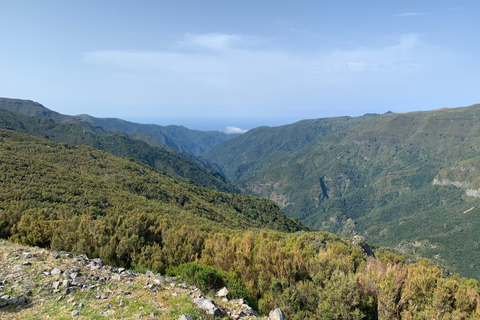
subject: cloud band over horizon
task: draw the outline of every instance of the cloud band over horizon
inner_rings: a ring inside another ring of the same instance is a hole
[[[173,42],[164,50],[153,51],[109,50],[88,52],[84,54],[84,62],[110,73],[112,80],[120,85],[130,82],[144,83],[142,90],[148,95],[156,94],[163,105],[172,105],[196,113],[195,109],[188,108],[193,105],[209,105],[215,114],[224,113],[243,116],[247,115],[235,106],[244,105],[265,105],[263,116],[277,110],[283,112],[295,101],[304,104],[322,95],[329,96],[350,90],[367,89],[365,79],[372,85],[384,86],[389,83],[396,83],[399,78],[412,76],[425,65],[424,57],[431,53],[418,34],[405,34],[388,46],[373,48],[360,47],[353,49],[333,49],[302,55],[289,51],[262,47],[261,39],[255,39],[240,35],[216,33],[200,34],[186,33],[184,37]]]

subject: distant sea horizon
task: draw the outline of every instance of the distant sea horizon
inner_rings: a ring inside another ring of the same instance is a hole
[[[245,130],[250,130],[257,127],[264,126],[270,126],[270,127],[290,124],[304,119],[289,117],[147,117],[130,117],[123,120],[125,120],[137,123],[148,124],[155,124],[163,126],[174,125],[183,126],[189,129],[205,131],[218,131],[225,132],[229,126]]]

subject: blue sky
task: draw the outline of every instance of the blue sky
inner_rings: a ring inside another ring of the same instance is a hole
[[[98,117],[117,117],[144,123],[183,124],[190,128],[224,130],[227,125],[247,129],[261,125],[281,125],[302,119],[392,111],[402,112],[464,106],[480,102],[480,1],[334,1],[119,1],[0,1],[0,96],[34,100],[53,110],[67,114],[87,113]]]

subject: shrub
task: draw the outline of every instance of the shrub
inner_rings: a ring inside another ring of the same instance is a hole
[[[216,269],[210,266],[203,266],[196,263],[186,263],[168,271],[168,274],[172,276],[179,276],[181,280],[194,285],[201,290],[205,292],[221,289],[223,287],[227,287],[229,292],[227,296],[230,299],[245,299],[249,302],[250,306],[256,309],[257,307],[256,303],[251,294],[248,290],[243,281],[232,272],[227,273]]]

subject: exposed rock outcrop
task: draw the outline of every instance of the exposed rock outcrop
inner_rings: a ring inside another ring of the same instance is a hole
[[[93,314],[110,319],[155,319],[165,318],[176,309],[194,310],[193,306],[199,306],[193,314],[184,314],[180,319],[185,320],[199,319],[207,314],[217,317],[232,319],[252,319],[260,316],[250,307],[246,301],[242,299],[227,301],[228,288],[224,288],[218,291],[218,299],[205,298],[203,293],[196,287],[183,283],[179,283],[177,278],[156,274],[150,271],[144,274],[106,265],[101,259],[90,259],[84,255],[75,256],[67,252],[51,252],[38,248],[26,247],[0,240],[0,319],[36,318],[38,314],[51,319],[72,317],[79,318],[88,317]]]

